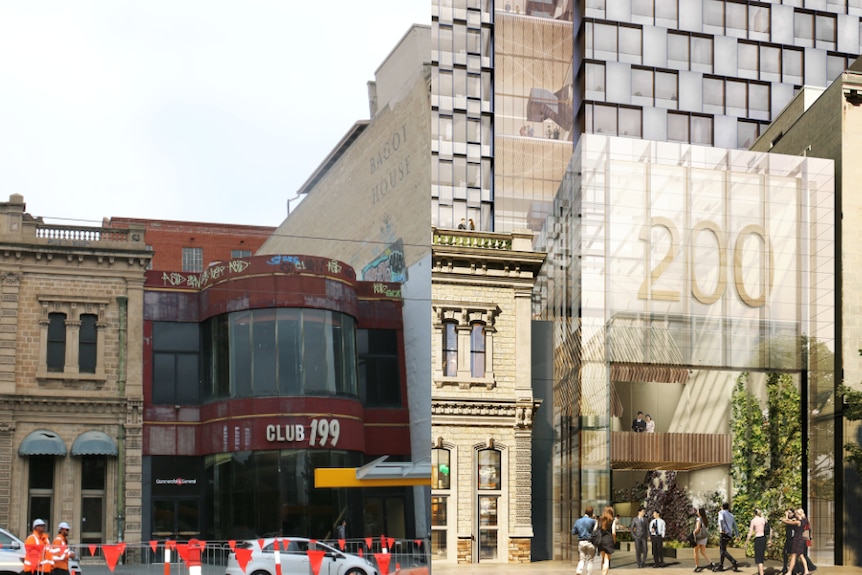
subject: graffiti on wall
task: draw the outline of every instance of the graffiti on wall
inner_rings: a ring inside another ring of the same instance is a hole
[[[275,255],[268,258],[236,259],[211,265],[207,269],[200,273],[165,272],[160,275],[163,286],[195,288],[199,289],[222,279],[246,274],[263,273],[272,273],[271,267],[277,267],[277,271],[281,273],[292,274],[304,273],[342,277],[352,281],[356,279],[353,269],[334,259],[321,258],[312,256]]]
[[[403,247],[403,241],[400,239],[387,247],[385,251],[362,269],[362,278],[364,281],[387,282],[393,282],[404,283],[406,280],[406,269],[404,252]]]

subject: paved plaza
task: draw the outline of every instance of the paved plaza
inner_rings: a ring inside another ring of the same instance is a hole
[[[432,563],[432,575],[458,575],[499,573],[575,575],[577,560],[573,562],[565,561],[543,561],[526,564],[500,564],[486,563],[461,565],[437,563]],[[663,569],[653,569],[649,567],[642,569],[637,568],[634,553],[619,550],[613,554],[609,575],[650,575],[654,573],[661,573],[665,575],[693,574],[694,562],[691,549],[685,549],[683,557],[676,559],[666,558],[667,566]],[[862,575],[862,567],[836,566],[819,567],[816,572],[819,575]],[[742,575],[750,575],[758,573],[752,558],[738,558]],[[782,567],[781,561],[767,561],[764,566],[766,575],[779,575]],[[592,575],[602,575],[598,558],[594,563]],[[718,549],[708,548],[708,554],[714,561],[718,556]],[[728,575],[735,575],[731,569],[723,572]],[[701,575],[708,575],[710,571],[704,570]]]

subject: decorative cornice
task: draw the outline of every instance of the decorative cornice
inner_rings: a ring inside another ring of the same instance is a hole
[[[0,410],[8,410],[16,414],[49,413],[62,413],[66,415],[75,414],[92,414],[96,413],[107,414],[118,417],[126,413],[128,401],[122,398],[91,397],[87,398],[51,397],[45,396],[17,395],[0,397]]]
[[[521,398],[509,401],[455,400],[432,400],[431,412],[432,416],[432,425],[439,424],[439,421],[434,422],[434,418],[470,418],[475,420],[474,425],[482,425],[481,420],[495,419],[498,423],[501,419],[510,420],[512,427],[518,429],[531,429],[533,425],[533,416],[541,404],[541,400],[529,398]]]

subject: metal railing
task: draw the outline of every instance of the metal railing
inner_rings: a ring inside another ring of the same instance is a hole
[[[189,569],[175,546],[189,543],[185,541],[170,541],[160,540],[149,543],[91,544],[72,545],[78,555],[82,575],[188,575]],[[345,553],[367,557],[377,565],[373,555],[386,552],[389,556],[389,565],[387,573],[409,573],[415,568],[430,567],[430,540],[389,538],[384,542],[380,537],[344,539],[344,546],[337,540],[319,540],[324,543]],[[243,541],[206,541],[201,553],[201,575],[224,575],[233,544],[242,545]],[[165,567],[165,545],[171,548],[169,566]],[[252,546],[258,546],[257,540],[250,540]]]

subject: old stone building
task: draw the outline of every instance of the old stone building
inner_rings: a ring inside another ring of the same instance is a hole
[[[142,406],[141,369],[144,272],[152,255],[147,249],[142,228],[115,229],[46,224],[42,219],[26,213],[23,196],[16,194],[0,204],[0,419],[0,524],[19,534],[27,533],[34,517],[46,520],[52,532],[60,521],[71,523],[76,539],[82,543],[140,539],[141,520]]]
[[[532,251],[532,234],[528,232],[503,233],[434,229],[432,249],[432,547],[433,560],[466,563],[481,562],[530,562],[533,533],[532,518],[532,464],[533,416],[540,403],[534,398],[531,371],[531,293],[545,254]]]

